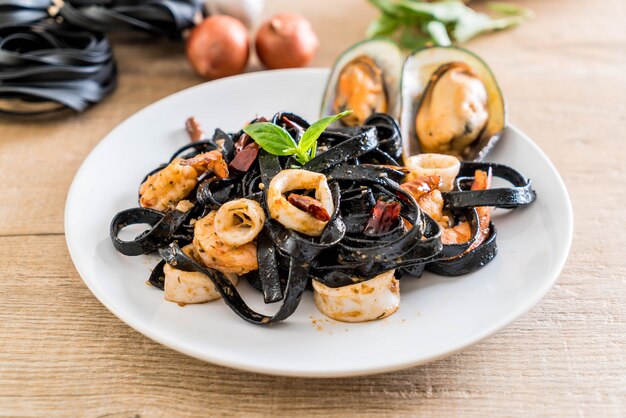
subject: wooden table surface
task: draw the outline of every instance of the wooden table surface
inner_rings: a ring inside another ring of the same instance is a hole
[[[218,367],[183,355],[150,341],[121,322],[94,298],[75,271],[64,242],[63,213],[67,191],[78,167],[89,152],[111,129],[140,109],[165,96],[201,82],[187,67],[181,45],[162,40],[116,38],[115,53],[120,69],[120,86],[112,97],[82,115],[36,122],[0,119],[0,177],[2,181],[0,213],[0,341],[0,415],[124,416],[219,415],[331,415],[516,416],[521,415],[618,416],[626,414],[626,235],[621,230],[626,223],[626,196],[624,160],[626,156],[626,7],[623,0],[588,1],[581,0],[517,1],[536,10],[536,18],[518,29],[475,40],[468,46],[483,56],[496,73],[507,100],[511,121],[530,135],[550,157],[563,176],[572,197],[575,215],[575,236],[569,260],[555,286],[535,308],[497,335],[448,359],[399,372],[352,379],[305,379],[270,377]],[[266,13],[294,9],[310,17],[323,45],[313,65],[328,67],[339,52],[362,37],[368,22],[377,14],[363,0],[269,1]]]

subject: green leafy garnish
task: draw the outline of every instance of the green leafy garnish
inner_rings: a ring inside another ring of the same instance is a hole
[[[526,8],[503,2],[490,2],[486,4],[488,8],[493,11],[503,15],[514,16],[521,16],[529,18],[533,18],[534,14],[531,10]]]
[[[437,44],[443,46],[447,46],[451,45],[451,40],[448,34],[446,29],[445,24],[439,21],[430,21],[425,25],[426,31]]]
[[[381,11],[381,16],[369,25],[367,37],[389,37],[400,43],[404,48],[411,49],[431,44],[435,45],[446,46],[456,42],[463,43],[483,33],[506,29],[515,26],[532,17],[532,12],[528,9],[502,2],[494,2],[488,3],[487,7],[503,17],[493,18],[486,14],[477,12],[458,0],[446,0],[431,2],[425,2],[421,0],[368,0]]]
[[[297,162],[303,165],[316,156],[317,140],[329,125],[342,117],[352,113],[352,110],[347,110],[339,114],[325,117],[312,124],[304,133],[297,143],[285,129],[277,125],[270,122],[259,122],[250,124],[243,129],[259,146],[269,153],[278,156],[294,156]]]
[[[254,139],[257,144],[271,154],[281,156],[286,156],[294,154],[297,146],[297,144],[288,132],[283,128],[270,122],[260,122],[251,124],[244,128],[244,132]]]

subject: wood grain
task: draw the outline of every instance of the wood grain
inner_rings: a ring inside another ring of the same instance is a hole
[[[575,237],[570,258],[556,285],[532,311],[492,338],[445,360],[399,372],[355,379],[301,379],[272,377],[236,371],[204,363],[163,347],[138,334],[109,313],[87,290],[70,261],[63,234],[63,212],[67,189],[82,160],[106,133],[139,109],[178,90],[201,82],[187,68],[180,43],[115,36],[115,53],[120,66],[120,86],[113,96],[84,114],[48,120],[0,120],[0,176],[3,180],[0,210],[0,354],[0,414],[12,416],[237,416],[330,416],[538,416],[623,416],[626,411],[626,267],[623,254],[626,239],[619,229],[626,223],[624,171],[626,124],[626,7],[621,0],[594,2],[579,0],[517,1],[536,10],[537,18],[517,29],[476,40],[470,44],[494,69],[507,99],[511,121],[532,136],[555,163],[568,186],[575,210]],[[360,38],[375,12],[362,0],[269,1],[266,13],[297,9],[310,18],[323,43],[314,65],[328,67],[339,52]]]

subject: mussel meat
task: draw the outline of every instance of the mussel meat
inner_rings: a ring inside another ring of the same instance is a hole
[[[400,87],[404,55],[396,44],[386,40],[376,39],[362,42],[354,46],[341,55],[334,66],[327,85],[321,111],[322,116],[339,113],[348,109],[354,110],[351,114],[339,120],[335,126],[361,126],[372,115],[376,113],[386,113],[398,120],[400,116],[401,101]]]
[[[385,88],[381,70],[371,58],[366,55],[362,55],[352,60],[341,70],[336,87],[335,97],[333,101],[333,113],[340,113],[347,109],[352,109],[353,113],[343,118],[343,123],[348,126],[357,126],[362,125],[369,116],[374,113],[385,113],[387,110],[387,95]]]
[[[487,105],[488,96],[484,85],[472,69],[466,63],[454,62],[440,66],[433,75],[423,97],[415,119],[415,128],[421,151],[427,153],[445,153],[459,155],[471,144],[479,138],[487,123],[489,116]]]
[[[462,160],[482,160],[499,138],[505,126],[505,112],[503,99],[494,76],[484,62],[468,51],[454,47],[431,47],[417,51],[410,56],[405,64],[403,72],[403,103],[402,126],[405,158],[418,153],[438,153],[454,155]]]

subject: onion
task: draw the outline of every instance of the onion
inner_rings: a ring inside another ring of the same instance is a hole
[[[270,69],[300,67],[305,66],[312,60],[319,46],[319,42],[309,22],[301,15],[294,13],[280,13],[264,23],[257,32],[255,45],[257,54],[261,62]]]
[[[208,17],[192,30],[186,44],[187,57],[193,68],[199,75],[208,79],[214,79],[242,73],[246,66],[249,54],[249,42],[247,29],[240,21],[230,16],[221,15]]]

